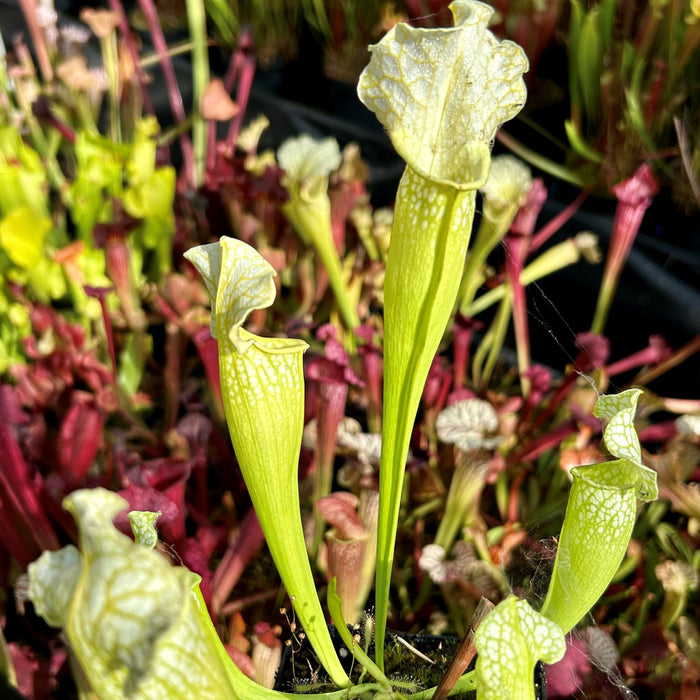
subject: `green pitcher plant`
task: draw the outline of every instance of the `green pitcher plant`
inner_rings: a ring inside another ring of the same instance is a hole
[[[535,700],[533,679],[535,667],[538,660],[553,664],[562,658],[566,650],[564,633],[558,625],[533,609],[526,601],[510,595],[492,611],[480,625],[475,636],[475,643],[478,654],[475,671],[478,685],[478,700]]]
[[[372,59],[359,79],[358,96],[385,126],[395,148],[407,164],[398,190],[385,278],[384,397],[376,590],[377,638],[383,640],[388,609],[390,579],[406,461],[413,424],[429,368],[456,304],[471,232],[477,190],[485,184],[489,172],[491,144],[500,125],[517,114],[525,102],[526,90],[522,77],[529,64],[521,47],[509,41],[498,42],[487,27],[494,8],[472,0],[457,0],[451,4],[455,27],[425,30],[398,23],[379,44],[371,47]]]
[[[317,141],[306,135],[288,139],[280,146],[277,155],[279,166],[286,172],[282,182],[289,194],[289,200],[280,208],[304,243],[313,245],[326,272],[344,323],[350,335],[349,340],[353,347],[352,333],[360,324],[356,308],[344,277],[339,254],[333,239],[331,216],[331,203],[328,195],[329,175],[340,167],[342,158],[337,141],[333,138]]]
[[[207,700],[288,700],[297,696],[269,690],[251,680],[233,663],[215,630],[199,588],[201,577],[183,567],[174,567],[154,549],[158,539],[155,523],[160,513],[133,511],[128,514],[134,540],[117,530],[111,520],[129,504],[117,494],[102,488],[75,490],[62,503],[77,521],[80,549],[70,544],[55,552],[45,552],[28,567],[28,595],[38,613],[52,626],[63,628],[71,648],[71,661],[80,697],[97,697],[101,700],[188,700],[192,698]],[[346,691],[326,694],[326,700],[341,700]]]
[[[630,389],[615,395],[603,395],[597,401],[594,414],[607,423],[603,438],[606,448],[616,460],[572,468],[573,481],[551,581],[541,612],[567,632],[577,624],[603,593],[619,568],[630,540],[637,513],[637,501],[652,501],[658,497],[657,473],[642,464],[640,443],[633,422],[641,389]]]
[[[200,577],[183,567],[173,567],[152,548],[157,540],[153,514],[130,514],[136,536],[135,542],[115,528],[111,520],[128,505],[120,496],[104,489],[75,491],[64,500],[64,506],[74,517],[78,525],[80,550],[70,544],[57,552],[46,552],[29,567],[29,596],[38,612],[51,625],[65,630],[74,660],[83,671],[85,687],[79,688],[82,693],[92,691],[98,698],[236,698],[217,648],[220,644],[198,590]]]
[[[620,567],[629,544],[637,514],[637,503],[655,500],[658,494],[656,472],[642,464],[639,439],[634,426],[634,416],[641,389],[630,389],[615,395],[601,395],[593,413],[606,423],[602,440],[614,460],[574,468],[571,473],[573,478],[550,585],[541,610],[537,612],[525,601],[509,596],[490,613],[475,633],[475,643],[479,654],[476,666],[479,700],[494,700],[505,697],[521,700],[534,700],[533,671],[537,659],[552,664],[565,654],[565,635],[580,622],[605,591]]]
[[[307,554],[301,520],[298,487],[298,465],[304,421],[304,388],[302,356],[307,347],[305,341],[287,338],[263,338],[249,332],[242,327],[250,311],[270,307],[276,295],[274,268],[254,249],[239,240],[223,237],[220,242],[197,247],[187,252],[186,256],[199,270],[210,294],[212,306],[211,333],[218,340],[221,381],[226,416],[234,449],[253,504],[273,557],[305,631],[321,662],[337,685],[344,686],[348,681],[332,645],[316,590]]]

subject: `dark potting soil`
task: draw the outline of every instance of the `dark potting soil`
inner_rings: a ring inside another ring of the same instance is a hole
[[[407,695],[435,686],[443,675],[460,641],[460,637],[397,633],[388,632],[385,645],[385,673],[390,680],[396,680],[402,684],[414,684],[413,688],[402,691]],[[308,641],[305,637],[300,642],[293,640],[285,649],[275,685],[276,690],[288,692],[328,692],[336,688],[321,666]],[[359,683],[364,669],[354,659],[350,651],[346,648],[334,626],[330,626],[331,637],[343,666],[354,684]],[[359,646],[373,659],[376,651],[373,639],[368,646],[359,626],[351,629],[353,634],[360,634]],[[399,641],[399,637],[431,659],[432,664],[425,660]],[[374,679],[366,673],[361,682],[371,683]],[[473,693],[459,696],[452,696],[466,699],[474,697]],[[299,631],[295,637],[299,640]]]
[[[385,645],[385,674],[389,679],[398,681],[402,686],[395,688],[406,696],[436,686],[444,674],[461,641],[459,637],[397,632],[388,632]],[[301,638],[298,630],[294,639],[286,646],[277,675],[274,689],[280,691],[314,694],[333,691],[335,687],[323,669],[306,638]],[[354,684],[361,682],[370,683],[374,680],[367,673],[362,678],[363,667],[354,660],[350,651],[345,646],[335,628],[332,624],[329,628],[332,640],[342,664]],[[534,678],[535,700],[546,700],[546,680],[544,663],[538,662],[535,668]],[[359,646],[373,659],[376,650],[373,639],[367,646],[361,626],[350,628],[353,635],[360,635]],[[476,700],[476,691],[449,696],[454,700]],[[401,639],[433,662],[428,662],[399,640]],[[475,663],[474,659],[466,671],[473,670]],[[412,688],[406,688],[405,684],[413,684]]]

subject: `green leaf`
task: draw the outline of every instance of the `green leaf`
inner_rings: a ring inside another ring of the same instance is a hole
[[[22,340],[30,335],[32,328],[27,308],[21,304],[16,302],[10,303],[0,286],[0,374],[4,373],[7,369],[16,364],[21,364],[25,363],[25,358]]]
[[[602,48],[603,52],[608,49],[612,40],[615,23],[615,18],[617,10],[617,0],[601,0],[599,7],[598,25]]]
[[[613,395],[602,395],[598,398],[594,410],[594,415],[607,423],[603,436],[604,445],[614,457],[627,459],[637,464],[641,464],[641,449],[639,439],[634,426],[634,419],[637,403],[642,391],[638,389],[632,389]],[[654,473],[647,469],[650,474]]]
[[[578,154],[594,163],[599,164],[603,162],[603,158],[601,154],[588,144],[580,133],[575,123],[571,120],[565,120],[564,125],[566,134],[570,144],[574,151]]]
[[[46,551],[34,562],[28,566],[29,581],[28,596],[32,601],[37,612],[51,626],[61,628],[66,626],[70,604],[79,581],[82,569],[82,561],[80,553],[76,547],[69,545],[56,552]]]
[[[31,209],[38,216],[48,216],[48,184],[46,171],[39,154],[24,143],[16,127],[1,127],[0,132],[0,215],[7,216],[16,208],[25,206]]]
[[[584,19],[578,44],[577,63],[577,74],[585,113],[588,123],[595,123],[599,112],[600,100],[600,81],[602,66],[602,55],[603,49],[598,20],[599,10],[596,6],[588,12]]]
[[[616,395],[601,396],[596,404],[595,415],[609,422],[603,434],[605,445],[616,460],[587,466],[577,467],[572,470],[573,481],[549,590],[542,608],[542,613],[559,624],[566,633],[573,628],[591,608],[605,591],[623,560],[636,518],[637,500],[650,501],[657,497],[656,473],[642,464],[639,440],[634,427],[634,415],[641,390],[631,389]]]
[[[347,288],[338,251],[333,238],[331,220],[331,204],[328,194],[329,174],[340,166],[342,159],[337,142],[334,138],[315,140],[306,134],[296,138],[287,139],[280,147],[277,156],[280,167],[286,171],[282,183],[289,192],[289,200],[280,208],[304,243],[313,245],[327,273],[333,292],[347,328],[353,331],[360,323],[355,306]]]
[[[10,213],[0,221],[0,244],[14,264],[24,269],[29,269],[37,265],[43,254],[44,241],[52,226],[51,218],[39,214],[28,206],[21,206]]]
[[[127,502],[115,493],[99,488],[75,491],[62,502],[77,520],[81,552],[71,544],[56,552],[46,552],[28,567],[28,595],[36,610],[52,626],[63,627],[79,667],[74,673],[82,697],[94,697],[103,700],[151,700],[157,697],[178,700],[296,700],[297,695],[269,690],[255,683],[234,664],[217,634],[199,588],[200,577],[182,567],[175,567],[151,548],[120,533],[112,522],[113,517],[127,506]],[[134,512],[130,515],[136,523],[137,539],[152,539],[155,513]],[[322,700],[346,700],[347,690],[319,695]]]
[[[208,16],[214,24],[223,41],[227,46],[231,47],[235,45],[237,36],[239,29],[239,21],[229,4],[224,0],[205,0],[205,6]]]
[[[67,193],[67,197],[73,219],[79,231],[80,238],[92,246],[92,229],[97,222],[110,220],[112,215],[111,197],[121,197],[123,186],[122,182],[125,160],[128,154],[128,147],[115,144],[106,138],[85,132],[80,132],[76,135],[75,152],[77,167],[76,176]]]
[[[383,636],[387,613],[386,608],[405,466],[412,429],[427,374],[453,309],[459,289],[473,219],[476,191],[457,190],[451,186],[426,180],[407,167],[399,186],[385,279],[384,402],[378,529],[377,574],[377,628],[379,637]]]
[[[478,700],[534,700],[534,669],[538,659],[550,664],[557,662],[564,656],[566,649],[564,633],[558,625],[532,609],[528,603],[511,595],[494,608],[481,623],[475,633],[475,643],[478,653],[476,668]]]
[[[328,595],[328,606],[331,617],[336,626],[336,630],[349,651],[353,654],[354,658],[376,679],[390,688],[391,686],[390,682],[384,674],[379,668],[369,657],[359,645],[355,643],[342,614],[342,602],[337,592],[337,579],[334,577],[329,583],[327,597]]]
[[[279,165],[285,172],[286,177],[299,183],[307,183],[316,179],[326,177],[339,168],[342,162],[342,156],[336,139],[332,137],[316,140],[305,134],[295,138],[290,138],[283,142],[278,151],[277,158]]]
[[[128,335],[126,342],[119,355],[117,382],[127,396],[133,396],[138,390],[142,382],[147,357],[150,353],[153,341],[152,337],[133,332]],[[146,343],[148,348],[144,347]]]
[[[126,162],[126,172],[130,185],[137,185],[146,181],[152,176],[155,170],[157,142],[155,138],[160,130],[157,120],[153,115],[139,120],[136,125],[136,131],[129,156]]]
[[[580,84],[581,80],[577,61],[580,37],[584,18],[584,12],[581,3],[577,0],[571,0],[571,12],[569,24],[568,41],[569,89],[572,105],[572,110],[578,107],[581,101],[581,89]]]
[[[164,167],[158,169],[146,178],[142,178],[138,183],[125,190],[122,201],[128,214],[139,219],[155,216],[171,220],[171,229],[167,232],[172,235],[174,228],[174,223],[172,213],[172,207],[175,193],[176,173],[173,167]],[[146,243],[148,248],[155,248],[156,240],[152,239]]]
[[[175,168],[165,167],[158,169],[146,179],[125,191],[123,201],[125,210],[132,216],[142,219],[142,223],[134,233],[135,248],[155,251],[155,269],[151,277],[157,280],[172,269],[172,242],[175,229],[175,220],[173,208],[176,180]]]
[[[196,267],[203,279],[211,300],[211,335],[223,343],[230,341],[238,352],[244,353],[253,341],[244,342],[241,336],[242,325],[251,311],[271,306],[276,296],[274,278],[276,274],[274,268],[252,247],[229,237],[222,237],[219,242],[194,248],[186,252],[184,256]]]
[[[106,188],[109,194],[116,196],[121,194],[124,165],[129,153],[129,146],[125,144],[117,144],[106,137],[83,131],[76,134],[75,151],[78,169],[77,177],[87,180],[95,187]]]
[[[48,303],[53,299],[61,299],[66,293],[67,289],[65,277],[62,267],[54,260],[44,255],[37,262],[34,266],[20,271],[24,278],[23,283],[29,285],[35,297],[44,303]],[[15,270],[11,276],[19,279],[19,275],[14,275]]]
[[[629,86],[625,88],[625,117],[634,130],[641,139],[646,147],[651,151],[657,150],[647,128],[646,121],[642,104],[642,85],[647,65],[645,60],[638,60],[634,63],[629,82]]]

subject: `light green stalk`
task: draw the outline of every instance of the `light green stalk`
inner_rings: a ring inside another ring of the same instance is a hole
[[[212,333],[218,340],[221,380],[226,416],[234,449],[253,504],[272,556],[306,634],[324,667],[337,685],[343,687],[349,683],[333,647],[318,597],[308,558],[301,521],[298,487],[298,463],[304,416],[304,391],[302,357],[307,345],[302,340],[259,337],[243,329],[242,325],[250,311],[268,307],[275,299],[274,270],[254,249],[240,241],[223,237],[220,242],[195,248],[186,253],[186,257],[197,267],[205,282],[212,300]]]
[[[108,33],[104,32],[98,34],[104,68],[107,76],[108,84],[109,110],[110,117],[109,124],[109,134],[111,139],[118,143],[122,143],[123,133],[120,106],[120,68],[119,63],[118,40],[116,28],[116,23],[110,24],[111,29]]]
[[[305,134],[297,138],[287,139],[280,147],[277,157],[280,167],[286,172],[282,182],[291,198],[280,208],[304,243],[313,245],[328,275],[328,279],[346,328],[350,331],[348,338],[350,346],[354,351],[353,332],[360,324],[356,309],[356,304],[351,295],[345,280],[339,255],[332,236],[331,205],[328,195],[329,174],[341,166],[342,158],[336,139],[330,138],[318,142]]]
[[[368,488],[363,490],[360,494],[360,500],[358,508],[358,513],[368,535],[365,547],[365,555],[360,576],[360,585],[356,600],[356,617],[358,617],[365,608],[365,604],[374,583],[376,564],[377,530],[378,514],[378,494],[376,490]]]
[[[483,204],[483,214],[475,240],[469,251],[460,293],[460,313],[464,314],[464,310],[471,305],[484,278],[482,270],[489,255],[500,242],[508,231],[519,209],[523,205],[532,182],[531,172],[527,166],[513,156],[503,155],[494,157],[487,181],[481,189]]]
[[[435,423],[435,427],[438,438],[441,442],[455,445],[458,449],[456,464],[445,503],[444,513],[435,536],[434,543],[442,547],[446,553],[450,551],[458,534],[462,528],[471,525],[478,512],[479,498],[485,482],[489,458],[502,439],[498,433],[500,425],[499,417],[491,403],[479,399],[473,398],[456,402],[439,413]]]
[[[193,85],[194,101],[196,108],[196,113],[192,128],[192,134],[195,164],[196,189],[202,185],[206,163],[207,135],[207,124],[200,114],[202,98],[209,82],[210,75],[209,66],[205,9],[203,0],[187,0],[186,4],[189,30],[192,46]]]
[[[442,547],[446,552],[450,552],[453,545],[462,528],[470,526],[474,521],[478,510],[479,498],[486,483],[487,463],[466,458],[463,454],[457,463],[445,504],[444,514],[435,536],[434,543]]]
[[[458,0],[451,5],[456,27],[425,30],[398,23],[372,51],[372,60],[359,79],[358,94],[366,106],[374,112],[386,127],[398,153],[408,162],[399,188],[385,279],[385,389],[379,511],[376,597],[377,664],[381,667],[391,574],[406,458],[413,424],[427,372],[455,305],[472,225],[476,189],[486,182],[490,161],[490,145],[500,124],[516,115],[526,98],[522,76],[528,65],[522,49],[511,42],[498,42],[486,28],[494,9],[474,0]]]
[[[589,263],[596,263],[600,261],[600,252],[597,246],[597,238],[591,233],[583,232],[546,250],[522,270],[520,281],[526,287],[542,278],[578,262],[582,255]],[[471,304],[460,312],[465,316],[474,317],[497,302],[502,300],[508,292],[508,286],[505,282],[482,294]]]
[[[17,679],[16,672],[7,642],[2,631],[0,629],[0,676],[9,687],[17,688]]]
[[[488,330],[483,337],[474,355],[472,366],[472,377],[475,385],[482,388],[489,383],[501,352],[509,325],[513,307],[513,295],[511,286],[506,284],[499,308]]]
[[[99,40],[103,66],[107,78],[109,109],[109,138],[116,143],[122,143],[122,127],[119,96],[120,88],[120,83],[118,49],[118,39],[116,29],[118,22],[114,14],[104,10],[93,11],[89,9],[81,14],[81,19],[89,25]]]

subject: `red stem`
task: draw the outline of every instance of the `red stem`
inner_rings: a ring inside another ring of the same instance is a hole
[[[223,419],[225,414],[220,380],[220,376],[217,341],[211,336],[209,327],[204,327],[192,336],[192,338],[201,360],[214,398],[218,416]]]
[[[180,332],[176,324],[166,322],[166,332],[165,353],[166,359],[164,371],[165,385],[165,426],[168,431],[173,428],[177,419],[182,372],[180,346]]]
[[[123,3],[119,0],[108,0],[109,5],[111,10],[119,15],[119,30],[134,65],[142,98],[144,111],[148,114],[154,114],[154,107],[147,89],[147,83],[146,76],[141,65],[140,58],[128,23],[128,19],[124,10]]]
[[[588,190],[583,190],[576,198],[573,202],[566,207],[546,224],[536,233],[533,235],[529,249],[530,255],[540,247],[570,219],[580,207],[590,193]]]
[[[509,497],[507,514],[509,525],[519,521],[518,512],[518,505],[520,489],[529,472],[523,467],[513,481],[509,490]]]
[[[667,71],[665,62],[659,59],[653,62],[654,68],[654,72],[645,111],[645,124],[647,128],[650,128],[657,113],[660,99],[664,88]]]
[[[505,268],[512,295],[512,313],[514,326],[521,386],[524,394],[528,393],[527,389],[529,384],[523,376],[530,364],[530,343],[525,286],[520,282],[520,276],[524,265],[524,261],[530,241],[529,237],[510,234],[505,237],[503,242],[506,250],[505,263]]]
[[[214,575],[212,582],[212,607],[215,614],[219,612],[235,586],[248,563],[253,557],[264,540],[264,536],[254,509],[250,508],[244,517],[235,541],[229,545]]]
[[[516,464],[533,461],[544,453],[559,446],[564,439],[569,435],[575,433],[577,428],[575,420],[571,419],[559,425],[547,433],[529,443],[520,451],[512,455],[507,461],[511,464]]]
[[[94,297],[98,299],[101,308],[107,344],[107,349],[110,359],[112,371],[112,380],[116,385],[116,380],[118,371],[117,360],[112,326],[108,308],[106,302],[106,295],[112,288],[100,288],[86,287],[85,290],[88,296]]]
[[[31,536],[39,551],[48,550],[57,550],[60,546],[54,530],[47,518],[36,494],[36,486],[23,456],[19,445],[7,424],[0,422],[0,444],[4,447],[0,451],[0,491],[2,495],[3,509],[10,507],[20,518],[20,522],[15,525],[15,531],[18,525]]]
[[[53,70],[45,37],[42,29],[39,24],[38,17],[38,9],[36,0],[18,0],[27,26],[30,33],[43,79],[45,83],[50,84],[53,79]]]
[[[165,81],[171,109],[177,125],[180,126],[187,120],[182,98],[172,62],[168,52],[168,47],[164,36],[153,0],[138,0],[148,24],[151,36],[159,58]],[[194,188],[196,181],[196,174],[192,144],[188,134],[184,131],[178,135],[184,163],[183,173],[185,177],[185,182],[190,188]]]
[[[239,42],[234,61],[238,61],[237,77],[238,81],[238,87],[236,95],[236,103],[240,109],[231,122],[226,140],[226,143],[232,153],[235,148],[235,143],[244,119],[255,73],[256,61],[252,37],[252,33],[248,31],[242,34]],[[225,80],[225,85],[229,91],[233,86],[229,87]]]

